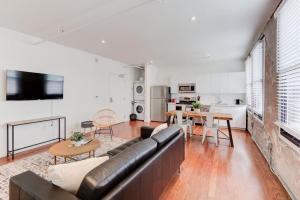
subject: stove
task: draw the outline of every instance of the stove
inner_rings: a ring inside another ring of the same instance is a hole
[[[197,101],[178,101],[180,102],[175,104],[191,105],[195,102]]]

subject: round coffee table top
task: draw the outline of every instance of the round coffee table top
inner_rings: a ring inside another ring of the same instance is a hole
[[[77,147],[72,144],[71,140],[68,139],[68,140],[60,142],[51,146],[49,150],[47,151],[51,154],[55,156],[67,157],[80,155],[83,154],[93,151],[100,147],[100,141],[96,139],[94,139],[90,142],[84,145]]]

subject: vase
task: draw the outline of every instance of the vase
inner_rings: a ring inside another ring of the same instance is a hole
[[[200,109],[194,109],[196,113],[200,113]]]
[[[76,147],[80,147],[82,145],[82,141],[72,141],[73,145]]]

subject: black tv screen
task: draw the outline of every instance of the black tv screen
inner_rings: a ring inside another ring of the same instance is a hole
[[[6,100],[34,100],[57,99],[62,99],[63,97],[64,78],[63,76],[47,74],[28,72],[21,71],[7,70],[6,75]]]

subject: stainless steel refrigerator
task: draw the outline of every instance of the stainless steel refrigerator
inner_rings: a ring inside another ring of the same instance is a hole
[[[167,112],[167,105],[171,98],[170,87],[164,86],[152,86],[151,88],[150,99],[151,97],[150,114],[151,121],[154,121],[165,122],[167,119],[165,112]]]

